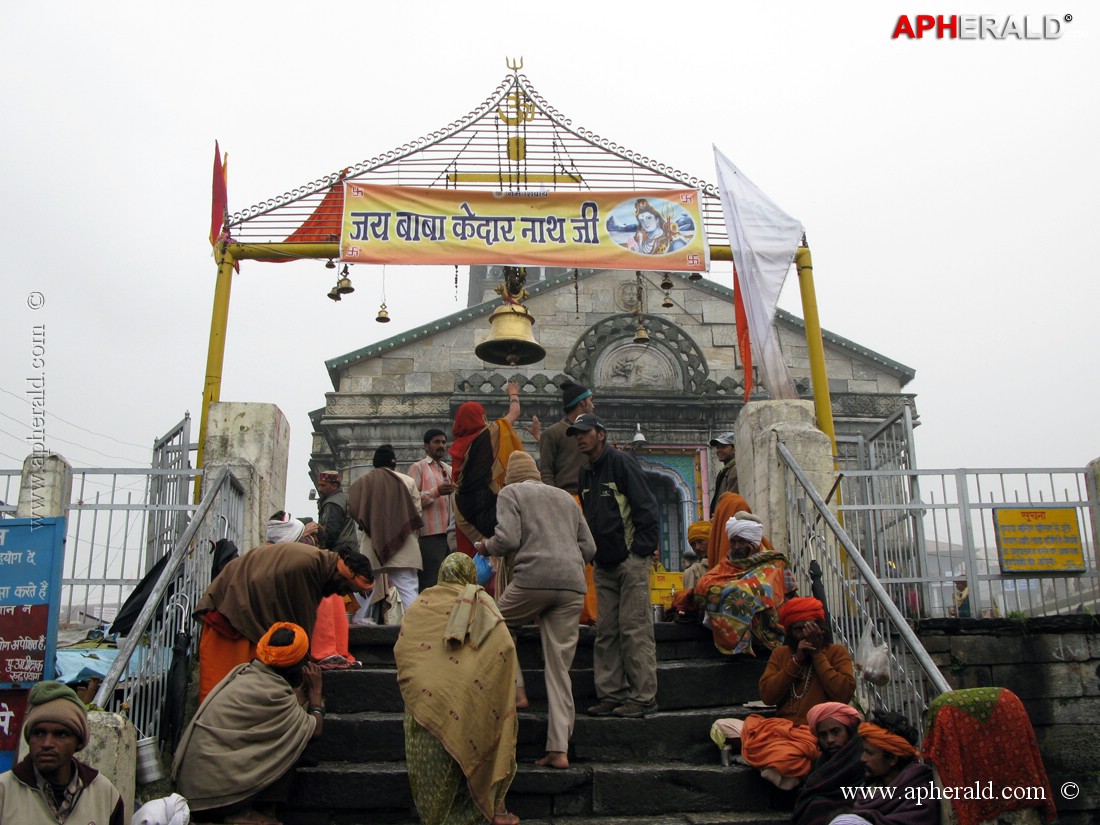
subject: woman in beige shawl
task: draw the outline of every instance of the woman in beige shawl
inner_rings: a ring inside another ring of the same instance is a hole
[[[437,586],[424,590],[406,613],[395,649],[399,686],[406,706],[404,728],[408,776],[417,810],[424,825],[475,825],[486,821],[496,825],[517,825],[519,819],[505,810],[504,799],[516,771],[515,753],[517,726],[515,703],[516,657],[514,644],[494,601],[476,583],[476,566],[466,554],[452,553],[441,564]]]

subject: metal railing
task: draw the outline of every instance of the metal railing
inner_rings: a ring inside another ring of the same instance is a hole
[[[966,469],[946,470],[884,469],[845,470],[841,491],[844,524],[874,571],[887,585],[909,617],[946,617],[960,614],[975,617],[1040,616],[1100,609],[1100,578],[1094,532],[1098,505],[1089,495],[1087,471],[1076,468],[1039,469]],[[1080,537],[1085,569],[1081,572],[1032,576],[1001,572],[994,512],[999,507],[1047,509],[1072,508]],[[965,579],[968,585],[966,600],[957,606],[955,581]]]
[[[120,645],[118,655],[98,689],[93,702],[100,708],[125,713],[143,737],[160,737],[165,707],[184,698],[172,695],[169,682],[174,659],[193,656],[197,649],[197,637],[191,633],[191,611],[209,584],[213,543],[224,537],[239,543],[244,511],[244,489],[227,467],[223,467],[211,481],[186,529],[173,546],[162,574],[153,587],[130,632]]]
[[[901,713],[917,726],[930,700],[950,687],[882,583],[784,444],[779,443],[778,450],[784,464],[790,561],[802,594],[811,593],[810,569],[814,561],[820,566],[822,573],[820,583],[829,612],[833,640],[856,652],[864,633],[870,633],[874,644],[886,643],[891,669],[889,682],[877,687],[862,679],[857,679],[856,700],[866,710],[880,708]]]
[[[61,621],[82,623],[91,620],[104,625],[110,624],[117,610],[148,571],[172,546],[195,508],[193,503],[158,500],[157,489],[169,485],[186,487],[203,471],[190,469],[106,468],[80,468],[73,470],[73,486],[69,512],[62,586]],[[151,544],[146,540],[150,524],[158,521],[176,526],[167,544]]]
[[[0,518],[14,517],[16,512],[22,472],[20,469],[2,469],[0,473]]]

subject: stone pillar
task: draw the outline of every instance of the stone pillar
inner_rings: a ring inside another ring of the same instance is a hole
[[[16,514],[16,518],[47,518],[67,516],[71,498],[72,480],[72,467],[60,454],[34,452],[24,460]]]
[[[276,405],[263,403],[219,402],[212,404],[209,412],[205,448],[204,479],[212,479],[222,466],[228,466],[246,490],[244,521],[240,551],[245,552],[263,543],[266,523],[271,514],[284,508],[289,450],[289,426],[285,417]]]
[[[783,461],[778,454],[777,445],[781,440],[824,498],[834,480],[834,466],[830,442],[827,436],[815,426],[812,401],[752,401],[744,407],[735,425],[739,488],[742,495],[764,522],[765,532],[777,551],[788,553],[786,492]]]

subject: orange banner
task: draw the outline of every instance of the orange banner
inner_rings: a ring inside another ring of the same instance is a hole
[[[699,191],[692,189],[582,192],[455,190],[373,185],[345,181],[340,260],[351,263],[398,264],[501,264],[667,271],[708,271],[709,253],[701,219]]]

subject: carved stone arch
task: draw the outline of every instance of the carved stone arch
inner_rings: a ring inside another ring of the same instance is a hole
[[[634,344],[633,340],[637,327],[636,315],[624,313],[607,317],[593,325],[579,337],[567,359],[565,371],[587,385],[606,389],[618,384],[624,388],[678,390],[692,394],[702,394],[709,374],[703,351],[683,329],[661,317],[643,314],[642,318],[650,339],[650,344]]]

